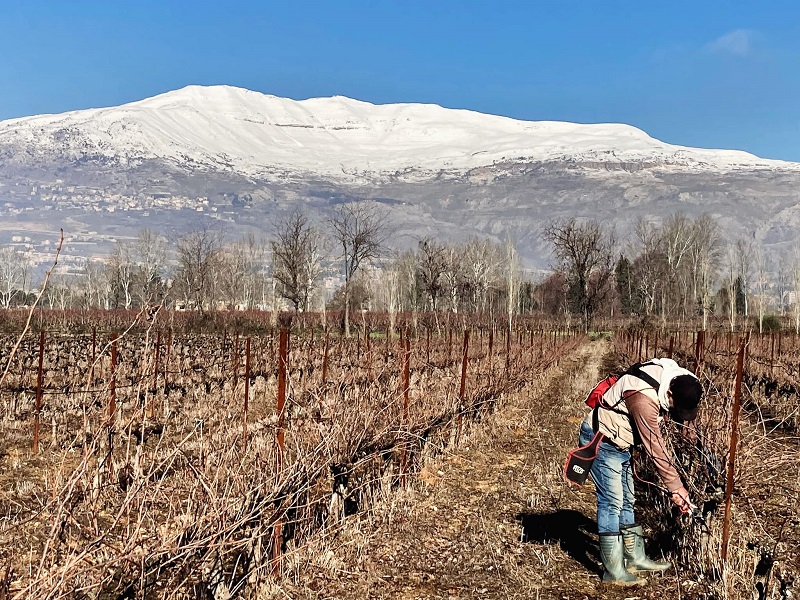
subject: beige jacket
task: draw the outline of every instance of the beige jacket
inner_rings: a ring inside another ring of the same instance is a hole
[[[612,409],[598,408],[599,429],[609,441],[623,451],[628,450],[635,444],[634,426],[646,451],[653,459],[656,467],[670,492],[680,488],[682,484],[678,475],[668,458],[668,454],[660,429],[660,411],[669,409],[669,399],[666,394],[671,380],[678,375],[688,374],[694,376],[691,372],[680,367],[672,359],[653,359],[641,369],[660,383],[657,391],[643,380],[633,375],[624,375],[603,395],[603,403]],[[592,426],[592,413],[588,413],[587,422]]]

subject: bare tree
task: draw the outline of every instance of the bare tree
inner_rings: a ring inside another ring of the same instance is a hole
[[[569,290],[570,303],[575,311],[580,313],[586,331],[588,331],[593,317],[609,290],[609,283],[613,270],[613,263],[615,240],[612,232],[608,231],[595,221],[581,222],[574,218],[560,222],[553,222],[546,226],[543,232],[544,238],[552,244],[554,254],[557,260],[556,269],[565,275]]]
[[[706,330],[708,326],[708,316],[711,309],[712,300],[711,299],[713,287],[717,278],[721,257],[721,249],[719,227],[709,214],[704,213],[693,223],[692,245],[690,249],[690,257],[692,268],[693,294],[696,301],[700,306],[703,320],[702,329]]]
[[[218,285],[221,297],[229,306],[247,309],[255,304],[262,290],[266,276],[264,271],[265,257],[265,248],[263,244],[258,242],[252,233],[247,233],[240,240],[221,248],[219,256],[219,278]]]
[[[739,252],[741,246],[738,244],[730,244],[727,249],[726,262],[725,290],[727,295],[728,305],[728,314],[730,329],[732,332],[736,330],[737,316],[739,312],[739,302],[740,296],[746,296],[740,274],[741,259]]]
[[[447,267],[446,247],[431,237],[426,237],[418,243],[417,277],[422,291],[426,294],[432,311],[437,311],[437,302],[443,291],[443,280]]]
[[[115,307],[121,305],[128,310],[132,305],[134,276],[135,268],[132,245],[127,242],[117,242],[109,257],[109,267],[111,271],[112,293]]]
[[[734,267],[743,292],[743,299],[744,303],[743,312],[746,319],[749,315],[749,303],[751,263],[751,259],[753,254],[753,242],[745,238],[740,238],[734,243],[733,252]]]
[[[763,334],[763,322],[769,300],[768,295],[768,290],[770,275],[768,271],[766,258],[762,246],[757,246],[755,253],[755,282],[759,329],[759,333]]]
[[[345,335],[349,336],[349,320],[351,284],[360,267],[363,263],[374,259],[379,256],[387,234],[386,227],[386,215],[377,205],[365,203],[352,203],[338,206],[329,221],[335,238],[341,249],[341,256],[345,281],[344,292],[344,325]]]
[[[666,279],[662,288],[662,313],[665,319],[670,314],[680,311],[683,318],[687,316],[688,289],[689,284],[686,266],[693,240],[693,223],[684,215],[679,213],[669,217],[662,227],[663,245],[663,250],[667,265]]]
[[[134,295],[138,305],[143,306],[160,301],[164,293],[164,274],[168,254],[166,238],[148,229],[141,230],[137,238],[132,245],[133,260],[135,264],[133,278]]]
[[[668,266],[664,250],[665,244],[665,238],[662,230],[644,219],[639,219],[634,230],[640,248],[638,256],[634,259],[633,268],[633,277],[637,291],[642,300],[645,316],[654,314],[657,300],[662,296],[662,289],[666,282]]]
[[[791,278],[792,262],[789,254],[785,252],[780,255],[778,260],[776,281],[777,289],[777,294],[779,306],[779,313],[781,317],[786,316],[787,306],[787,299],[791,285]]]
[[[271,243],[273,268],[273,276],[277,283],[277,293],[291,303],[295,311],[308,310],[310,301],[321,271],[320,262],[322,252],[321,233],[311,224],[307,215],[297,208],[285,219],[278,222],[274,238]]]
[[[9,247],[4,247],[0,249],[0,305],[4,308],[9,308],[17,294],[24,291],[25,278],[26,272],[26,260],[22,254]]]
[[[401,286],[402,264],[400,257],[393,257],[392,259],[383,264],[379,271],[378,275],[373,283],[373,293],[376,304],[376,309],[385,311],[388,315],[389,319],[389,324],[387,332],[387,336],[391,339],[396,325],[397,314],[400,308],[401,302]]]
[[[456,247],[450,246],[446,248],[446,269],[443,275],[445,293],[448,297],[449,301],[449,310],[455,314],[459,312],[459,308],[464,299],[464,294],[468,287],[467,283],[468,277],[467,272],[468,266],[465,251],[465,247]]]
[[[487,312],[489,291],[495,276],[503,263],[503,250],[489,240],[473,238],[466,242],[460,252],[460,259],[463,263],[462,271],[465,289],[470,295],[474,310],[481,312]]]
[[[67,273],[59,272],[54,272],[50,284],[46,289],[45,295],[45,299],[49,308],[63,311],[73,305],[73,292],[77,287]]]
[[[177,243],[177,252],[178,270],[176,278],[187,305],[203,311],[208,307],[212,307],[216,298],[216,289],[218,282],[218,270],[220,255],[222,248],[222,233],[203,225],[198,229],[190,232],[180,238]]]
[[[109,278],[109,269],[102,260],[88,260],[84,266],[82,274],[83,274],[82,288],[83,292],[83,303],[85,308],[93,308],[106,309],[110,308],[111,298],[111,282]]]
[[[507,302],[506,307],[508,318],[508,327],[510,332],[512,328],[514,315],[517,311],[517,307],[521,282],[521,274],[519,257],[515,243],[509,238],[505,244],[505,256],[506,286]]]

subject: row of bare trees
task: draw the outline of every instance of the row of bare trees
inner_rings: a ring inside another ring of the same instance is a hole
[[[290,308],[296,311],[324,308],[325,298],[320,289],[325,276],[335,277],[338,271],[344,279],[344,306],[349,306],[352,285],[362,267],[382,254],[387,231],[385,214],[373,203],[344,204],[333,211],[324,228],[315,224],[299,209],[276,222],[271,236],[262,240],[251,234],[230,242],[221,230],[205,226],[193,229],[170,244],[166,238],[150,230],[142,230],[136,239],[118,242],[108,257],[87,261],[81,273],[56,275],[48,287],[45,303],[54,308],[135,308],[166,302],[173,306],[205,311],[221,307],[246,309],[255,308]],[[11,248],[3,248],[0,254],[0,307],[26,304],[30,264]]]
[[[317,223],[299,208],[275,222],[271,236],[262,240],[251,234],[230,242],[220,230],[204,227],[187,232],[173,243],[146,229],[134,240],[119,242],[106,259],[88,261],[81,275],[53,277],[44,303],[56,308],[132,308],[161,303],[203,311],[223,307],[325,312],[330,305],[344,310],[342,327],[349,331],[352,309],[381,310],[395,316],[398,312],[462,313],[479,312],[512,321],[515,313],[537,311],[581,320],[588,330],[596,316],[633,315],[673,322],[700,318],[705,329],[711,315],[725,316],[734,330],[756,315],[760,328],[769,314],[793,312],[796,327],[800,330],[800,305],[793,292],[800,289],[800,253],[770,258],[751,240],[727,241],[709,214],[693,219],[678,213],[659,223],[640,218],[628,243],[620,243],[613,228],[597,221],[569,219],[547,223],[541,233],[553,250],[553,273],[537,283],[525,277],[514,241],[502,243],[476,238],[453,244],[432,236],[421,239],[416,248],[397,253],[388,249],[389,229],[386,213],[373,203],[349,203],[336,207],[326,221]],[[7,248],[0,249],[0,307],[25,304],[31,269],[19,254]]]
[[[564,293],[563,310],[581,316],[587,327],[596,313],[610,314],[617,310],[623,314],[657,318],[663,323],[701,320],[702,329],[707,329],[711,315],[727,318],[731,330],[750,326],[754,316],[758,328],[763,331],[766,317],[771,314],[785,315],[791,306],[796,327],[800,331],[800,305],[796,292],[800,287],[800,252],[769,257],[761,246],[749,238],[726,239],[714,219],[708,213],[692,219],[682,214],[676,214],[659,223],[641,219],[635,225],[633,239],[625,245],[618,244],[613,229],[594,221],[582,222],[574,219],[548,224],[543,233],[554,249],[556,272],[552,285],[560,286]]]

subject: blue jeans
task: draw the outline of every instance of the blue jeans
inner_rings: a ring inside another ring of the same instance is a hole
[[[595,485],[597,498],[597,515],[598,533],[603,534],[615,534],[620,532],[620,527],[634,525],[634,507],[635,499],[630,451],[622,451],[609,442],[603,440],[598,447],[598,454],[592,465],[590,472]],[[594,435],[592,429],[585,420],[581,426],[579,440],[581,446],[589,443]]]

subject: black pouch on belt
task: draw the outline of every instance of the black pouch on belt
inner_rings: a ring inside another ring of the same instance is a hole
[[[598,451],[598,447],[604,436],[599,430],[589,443],[583,446],[570,450],[564,466],[563,475],[568,482],[578,485],[583,485],[588,477],[591,466],[597,455]]]

